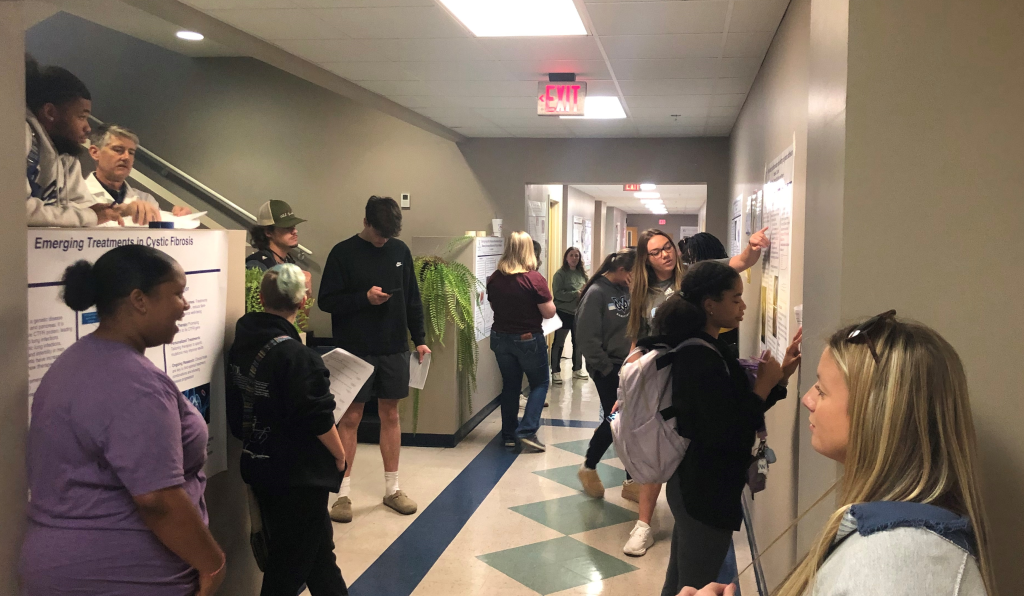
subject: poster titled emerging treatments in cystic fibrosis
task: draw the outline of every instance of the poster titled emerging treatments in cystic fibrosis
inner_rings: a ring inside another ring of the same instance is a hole
[[[157,367],[166,372],[182,392],[199,410],[210,425],[210,439],[206,472],[210,476],[226,469],[226,444],[224,412],[223,361],[227,283],[227,232],[213,230],[145,230],[97,229],[69,230],[28,228],[28,251],[29,407],[31,412],[31,400],[43,376],[57,357],[77,340],[95,330],[99,322],[95,309],[77,313],[64,305],[60,298],[62,274],[67,266],[82,259],[94,262],[107,251],[125,244],[141,244],[157,248],[174,258],[186,272],[185,296],[190,304],[173,343],[147,350],[146,355]]]

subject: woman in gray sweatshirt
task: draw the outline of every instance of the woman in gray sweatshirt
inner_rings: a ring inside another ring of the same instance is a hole
[[[624,360],[629,354],[631,342],[626,333],[630,312],[630,281],[636,250],[624,249],[607,256],[599,269],[583,289],[583,297],[577,311],[576,324],[577,343],[586,361],[588,371],[596,386],[603,412],[601,423],[591,439],[585,462],[577,473],[585,491],[590,497],[603,498],[604,487],[596,471],[597,464],[612,443],[612,435],[608,418],[616,401],[619,381],[619,370]]]
[[[976,471],[980,467],[964,367],[954,348],[934,330],[919,324],[897,320],[892,310],[842,330],[831,337],[817,367],[817,382],[802,399],[809,412],[812,448],[843,465],[843,476],[838,482],[838,507],[803,560],[774,596],[960,595],[981,596],[993,593],[988,533]],[[712,584],[700,590],[684,588],[683,596],[734,595],[736,587]]]
[[[573,377],[583,379],[587,378],[582,369],[582,354],[578,348],[577,333],[574,327],[577,309],[582,295],[581,290],[587,283],[587,273],[583,263],[580,249],[571,246],[563,255],[563,265],[553,276],[551,287],[557,314],[562,322],[562,327],[555,332],[551,354],[552,381],[556,384],[562,383],[560,362],[567,334],[572,330],[572,343]]]

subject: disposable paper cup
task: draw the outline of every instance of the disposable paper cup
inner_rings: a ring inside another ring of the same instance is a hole
[[[492,235],[496,237],[502,237],[502,219],[492,219]]]

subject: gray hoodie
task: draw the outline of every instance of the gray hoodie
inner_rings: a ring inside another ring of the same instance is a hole
[[[28,226],[33,227],[88,227],[97,225],[97,215],[89,206],[96,203],[91,194],[82,175],[80,162],[74,156],[59,154],[45,130],[31,112],[26,109],[26,201]]]
[[[630,296],[628,288],[614,284],[602,275],[591,286],[583,297],[576,312],[575,331],[578,335],[577,344],[581,350],[589,368],[603,375],[608,375],[628,357],[631,342],[626,335],[630,311]]]

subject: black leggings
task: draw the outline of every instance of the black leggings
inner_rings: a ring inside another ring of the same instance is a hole
[[[572,331],[572,352],[573,371],[579,371],[582,367],[582,352],[578,349],[577,340],[577,335],[574,329],[575,315],[561,311],[556,311],[558,316],[562,322],[562,327],[555,331],[552,347],[551,356],[551,369],[554,374],[560,372],[560,362],[565,342],[566,336]]]
[[[591,369],[589,373],[597,389],[604,416],[599,426],[594,432],[587,451],[585,466],[595,470],[598,463],[604,455],[609,446],[613,444],[613,439],[608,418],[617,399],[617,391],[619,384],[619,372],[620,366],[616,365],[608,375],[603,375]]]

